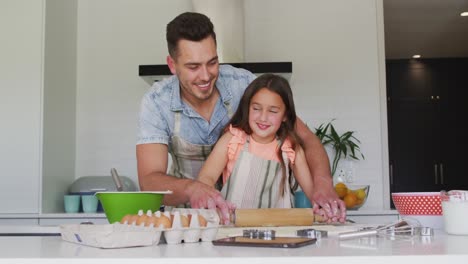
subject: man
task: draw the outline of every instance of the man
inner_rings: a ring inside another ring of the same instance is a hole
[[[174,75],[155,84],[145,95],[142,101],[139,124],[139,132],[136,150],[137,154],[139,185],[142,191],[150,191],[172,190],[174,194],[165,196],[164,205],[177,205],[189,202],[193,208],[218,208],[225,223],[229,222],[229,213],[235,208],[232,204],[224,200],[219,191],[207,185],[195,180],[201,167],[231,116],[236,110],[244,90],[255,77],[251,72],[226,65],[219,65],[216,47],[216,36],[211,21],[205,15],[187,12],[178,16],[168,24],[166,35],[169,53],[167,64]],[[296,131],[305,143],[305,150],[310,170],[314,183],[314,195],[313,200],[315,212],[324,212],[324,218],[334,222],[345,220],[346,211],[344,204],[337,196],[333,189],[328,158],[320,140],[308,129],[302,121],[298,119]],[[173,164],[168,174],[168,153],[171,154]]]

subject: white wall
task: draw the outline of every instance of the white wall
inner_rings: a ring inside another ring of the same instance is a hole
[[[56,210],[60,203],[59,197],[72,178],[90,175],[108,175],[111,167],[117,168],[121,175],[126,175],[136,180],[135,140],[138,109],[141,97],[149,87],[138,75],[138,64],[164,64],[166,55],[165,26],[177,14],[194,9],[191,0],[168,1],[162,0],[83,0],[64,3],[57,0],[38,1],[37,0],[1,1],[0,16],[1,45],[0,54],[0,114],[2,136],[0,140],[0,163],[5,184],[0,185],[1,200],[14,199],[21,189],[21,198],[14,204],[2,204],[0,212],[37,213],[39,208],[39,185],[41,177],[42,129],[44,129],[43,181],[45,193],[54,195],[44,197],[44,212]],[[293,72],[291,80],[299,114],[312,128],[335,117],[338,130],[356,130],[367,160],[356,163],[356,182],[371,184],[371,196],[364,208],[382,208],[388,199],[385,111],[382,0],[291,0],[245,1],[245,61],[293,61]],[[61,24],[47,26],[47,21]],[[44,94],[44,107],[42,103],[42,90]]]
[[[44,5],[44,1],[30,0],[21,0],[15,1],[11,0],[0,2],[0,128],[0,178],[2,182],[0,186],[0,213],[38,213],[40,204],[39,199],[39,186],[41,174],[41,122],[42,72]]]
[[[362,143],[361,148],[367,159],[354,163],[355,171],[355,184],[371,184],[370,197],[363,208],[382,208],[383,202],[382,189],[383,183],[382,166],[383,139],[381,135],[381,114],[379,60],[380,53],[378,39],[378,25],[377,20],[379,11],[375,0],[355,0],[351,1],[331,0],[294,0],[290,1],[278,0],[258,0],[254,1],[245,1],[246,61],[293,61],[293,73],[290,80],[294,93],[297,110],[301,118],[312,127],[318,127],[319,123],[327,122],[336,117],[334,124],[339,131],[353,130]]]
[[[244,19],[244,0],[192,0],[194,12],[202,13],[208,16],[214,25],[215,33],[216,31],[218,57],[220,62],[228,62],[232,63],[239,62],[244,62]]]
[[[356,136],[362,141],[362,150],[366,157],[365,161],[355,163],[356,169],[356,183],[371,184],[371,197],[366,204],[366,208],[382,208],[385,203],[382,198],[386,137],[382,137],[382,118],[385,108],[381,99],[383,53],[379,47],[382,36],[378,34],[383,28],[379,21],[382,11],[379,7],[381,0],[257,0],[245,2],[245,61],[293,61],[292,84],[299,114],[312,128],[335,117],[337,130],[357,130]],[[116,167],[121,175],[127,175],[136,180],[135,140],[137,115],[140,98],[149,87],[138,75],[138,64],[164,64],[166,55],[165,30],[166,24],[179,13],[192,10],[191,1],[169,1],[141,0],[137,1],[79,0],[78,7],[76,142],[76,177],[88,175],[109,175],[110,167]]]
[[[143,0],[134,1],[130,0],[123,1],[105,0],[96,1],[91,0],[78,0],[77,78],[76,139],[76,177],[92,175],[110,175],[110,168],[115,167],[120,175],[128,176],[137,182],[135,149],[137,121],[137,115],[141,98],[150,86],[138,75],[138,65],[143,64],[165,64],[167,53],[165,34],[165,29],[168,22],[182,12],[192,10],[192,4],[190,0],[167,1]]]

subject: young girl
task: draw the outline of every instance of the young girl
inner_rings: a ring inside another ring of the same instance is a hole
[[[211,186],[215,185],[221,175],[223,186],[221,192],[226,200],[235,204],[237,208],[291,208],[293,204],[291,197],[291,182],[289,170],[292,169],[296,180],[304,191],[309,199],[312,197],[312,180],[300,139],[295,132],[296,116],[292,92],[287,80],[277,75],[271,74],[264,74],[256,79],[247,87],[236,112],[200,171],[198,180]]]

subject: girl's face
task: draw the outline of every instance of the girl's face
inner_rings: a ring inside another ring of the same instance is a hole
[[[265,88],[261,88],[251,99],[249,107],[249,125],[252,130],[252,136],[255,141],[261,143],[269,143],[276,139],[276,133],[280,127],[282,122],[286,120],[285,113],[285,105],[281,97],[277,94]]]

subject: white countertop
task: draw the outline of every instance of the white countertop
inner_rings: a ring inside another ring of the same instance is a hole
[[[59,212],[55,213],[44,213],[26,214],[4,213],[0,213],[0,218],[11,218],[15,219],[28,218],[104,218],[106,217],[103,212],[95,213],[68,213]],[[348,210],[346,214],[351,216],[355,215],[398,215],[398,210],[387,209],[373,208],[369,208],[364,210]]]
[[[431,237],[409,237],[394,239],[390,237],[370,237],[351,240],[339,241],[335,235],[322,239],[315,244],[299,248],[288,249],[278,248],[215,246],[210,242],[190,243],[175,245],[160,244],[155,246],[115,249],[101,249],[72,243],[64,241],[58,236],[36,237],[10,237],[0,236],[0,263],[9,262],[15,259],[22,263],[50,262],[62,258],[67,258],[66,262],[97,263],[95,258],[99,258],[99,263],[128,263],[129,259],[137,259],[138,263],[155,263],[155,259],[164,258],[172,263],[221,263],[266,263],[333,263],[348,264],[357,263],[361,264],[368,263],[440,263],[448,261],[460,261],[457,263],[468,263],[468,236],[453,236],[445,234],[442,230],[436,230],[435,235]],[[23,231],[43,231],[52,232],[58,230],[57,227],[36,227],[36,229],[23,229]],[[11,230],[10,227],[2,226],[0,231]]]
[[[398,211],[397,210],[387,209],[367,209],[365,210],[347,210],[347,214],[348,216],[359,215],[399,215]]]

